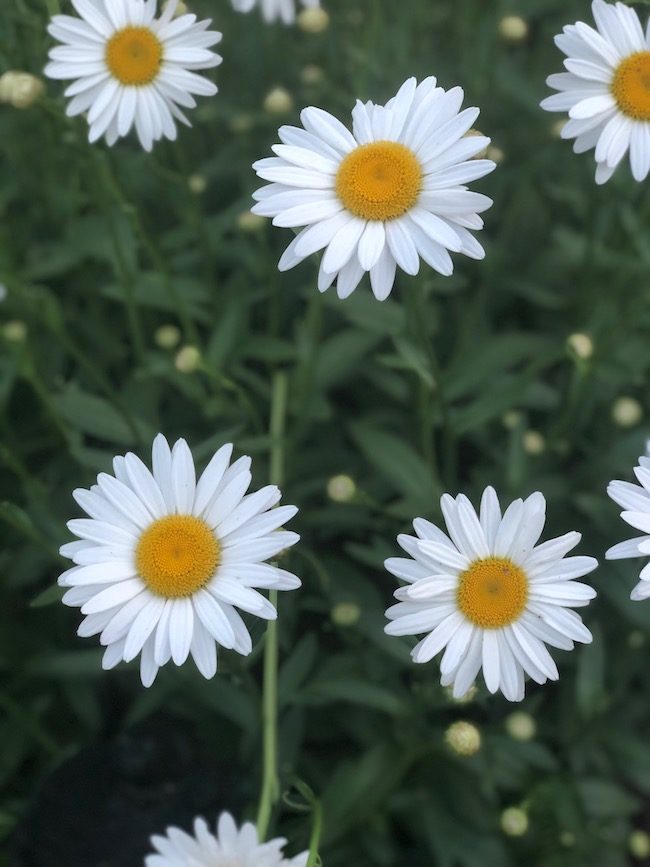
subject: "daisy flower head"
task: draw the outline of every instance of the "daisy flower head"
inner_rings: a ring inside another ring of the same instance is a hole
[[[279,529],[298,512],[296,506],[275,507],[281,497],[278,487],[271,485],[249,494],[251,458],[243,456],[231,464],[232,445],[226,444],[217,451],[197,481],[191,450],[182,438],[172,448],[160,433],[153,442],[151,472],[133,452],[113,459],[114,475],[99,473],[96,486],[73,491],[74,499],[89,517],[71,520],[67,526],[80,540],[64,544],[59,552],[76,564],[60,576],[59,585],[68,588],[62,599],[67,606],[80,607],[85,617],[77,631],[82,638],[98,634],[105,649],[103,668],[108,669],[139,656],[142,683],[151,686],[160,667],[171,660],[180,667],[191,654],[203,677],[214,677],[217,667],[217,644],[246,656],[252,649],[251,637],[237,609],[270,621],[278,616],[274,607],[256,588],[288,590],[301,586],[298,577],[265,561],[298,542],[298,534]]]
[[[650,440],[646,446],[646,454],[638,458],[638,465],[633,469],[639,484],[618,480],[611,481],[607,489],[608,494],[623,510],[620,515],[626,523],[645,534],[628,539],[613,546],[606,553],[606,559],[611,560],[646,557],[650,555]],[[638,601],[650,598],[650,563],[641,569],[638,583],[631,592],[631,600]]]
[[[415,536],[401,535],[397,541],[410,558],[389,558],[384,565],[390,573],[407,583],[393,594],[399,601],[385,612],[390,621],[384,630],[391,635],[427,635],[411,650],[414,663],[426,663],[444,649],[440,664],[442,685],[453,685],[453,697],[460,698],[468,692],[482,667],[485,683],[491,694],[500,690],[509,701],[523,700],[525,674],[540,684],[559,678],[557,667],[545,644],[570,651],[575,641],[590,643],[593,637],[572,608],[586,605],[597,594],[589,585],[572,580],[596,569],[597,561],[589,556],[564,557],[582,538],[574,531],[537,545],[545,523],[545,497],[538,492],[510,504],[503,514],[494,488],[488,487],[483,493],[478,516],[467,496],[442,495],[441,506],[448,534],[421,517],[414,520]]]
[[[301,112],[302,128],[284,126],[278,131],[282,143],[272,148],[276,155],[253,164],[259,177],[270,182],[255,193],[254,213],[273,218],[274,225],[300,230],[279,261],[279,270],[288,270],[315,252],[323,251],[318,280],[319,291],[325,291],[336,279],[339,298],[349,297],[367,271],[375,297],[383,301],[392,291],[397,266],[412,276],[418,273],[421,258],[442,275],[451,275],[453,268],[450,252],[459,252],[476,259],[484,258],[484,250],[470,232],[484,226],[479,214],[493,203],[488,197],[468,190],[466,184],[491,172],[496,164],[488,159],[472,159],[490,143],[483,135],[467,135],[480,112],[476,107],[460,111],[464,93],[459,86],[445,92],[431,76],[419,84],[411,77],[385,106],[358,102],[352,113],[353,132],[326,111],[311,106]]]
[[[160,138],[177,139],[176,121],[190,125],[182,109],[196,107],[195,95],[213,96],[218,87],[194,71],[218,66],[222,58],[209,49],[221,40],[221,33],[208,30],[210,20],[198,22],[194,14],[186,14],[173,18],[179,0],[170,0],[161,15],[156,19],[156,0],[71,0],[79,16],[54,15],[48,28],[49,33],[62,44],[51,49],[45,74],[52,79],[73,80],[64,93],[71,98],[66,110],[69,117],[87,112],[90,142],[95,142],[103,136],[110,147],[134,127],[143,148],[148,152]]]
[[[286,859],[282,853],[287,841],[283,838],[277,838],[265,843],[259,843],[256,827],[251,823],[244,823],[239,829],[230,813],[223,812],[217,822],[216,835],[212,834],[203,818],[194,819],[194,837],[176,827],[168,827],[166,836],[153,835],[151,842],[157,853],[145,857],[145,867],[306,867],[309,853],[305,852],[291,859]]]
[[[611,4],[601,0],[593,0],[592,11],[596,27],[580,22],[566,26],[555,39],[556,45],[566,56],[564,63],[567,72],[551,75],[546,82],[558,92],[542,101],[541,106],[548,111],[568,112],[569,119],[561,131],[562,138],[575,140],[573,149],[578,154],[595,148],[596,170],[596,183],[603,184],[611,177],[620,162],[628,152],[632,174],[635,180],[644,181],[650,169],[650,33],[644,33],[637,13],[622,2]]]
[[[296,18],[296,0],[232,0],[233,9],[238,12],[247,13],[256,7],[260,8],[264,20],[268,23],[272,23],[278,20],[285,24],[292,24]],[[320,6],[320,0],[299,0],[300,4],[305,8],[316,8]]]

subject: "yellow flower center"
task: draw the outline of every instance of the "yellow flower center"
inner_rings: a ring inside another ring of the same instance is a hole
[[[457,602],[461,611],[470,622],[485,629],[496,629],[507,625],[517,620],[525,608],[528,597],[528,579],[523,570],[507,558],[490,557],[474,561],[460,576],[457,591]]]
[[[220,545],[213,532],[203,520],[190,515],[170,515],[155,521],[141,534],[136,551],[136,563],[139,574],[153,593],[168,598],[178,598],[192,595],[207,583],[215,573],[220,561]]]
[[[422,168],[416,156],[410,149],[399,143],[387,141],[378,141],[360,146],[348,154],[341,163],[336,178],[337,195],[348,211],[360,218],[371,221],[385,221],[400,217],[415,205],[422,185]]]
[[[622,113],[636,120],[650,121],[650,51],[642,51],[631,55],[622,60],[615,71],[611,86],[611,91]]]
[[[151,83],[157,76],[161,67],[163,50],[160,40],[148,27],[130,26],[117,31],[109,40],[106,47],[106,62],[111,73],[122,85],[141,86]]]

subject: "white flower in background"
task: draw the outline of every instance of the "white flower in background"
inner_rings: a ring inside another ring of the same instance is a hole
[[[193,71],[218,66],[222,57],[208,49],[221,40],[221,33],[208,30],[210,20],[198,22],[195,15],[189,14],[174,18],[178,0],[170,0],[160,17],[156,18],[156,0],[71,0],[80,18],[55,14],[47,30],[61,45],[51,49],[45,74],[52,79],[75,79],[64,93],[71,98],[66,113],[71,116],[87,112],[90,143],[103,137],[110,146],[134,127],[144,150],[151,151],[153,143],[164,137],[173,141],[177,137],[176,121],[191,125],[181,109],[196,107],[194,95],[213,96],[218,87]]]
[[[607,490],[609,496],[623,509],[621,516],[629,525],[645,534],[626,540],[611,547],[606,553],[606,559],[610,560],[645,557],[650,556],[650,440],[646,445],[646,455],[638,458],[639,464],[633,469],[639,484],[618,480],[611,481]],[[631,592],[631,600],[638,601],[650,598],[650,563],[641,569],[639,582]]]
[[[114,476],[101,472],[90,490],[76,489],[72,496],[90,517],[69,521],[68,528],[82,540],[64,544],[59,552],[77,564],[59,577],[59,585],[69,588],[62,599],[66,605],[80,607],[85,617],[77,633],[84,638],[98,634],[106,649],[102,667],[110,669],[141,654],[141,676],[144,686],[152,685],[159,668],[171,660],[181,666],[191,654],[200,672],[209,679],[217,672],[217,644],[245,655],[251,652],[251,637],[236,608],[268,620],[278,616],[273,605],[254,588],[289,590],[301,586],[297,576],[264,562],[300,540],[296,533],[278,530],[298,512],[295,506],[274,507],[280,499],[280,490],[272,485],[246,495],[251,479],[251,458],[241,457],[231,465],[232,444],[221,446],[197,481],[192,455],[186,441],[178,440],[171,451],[166,439],[159,434],[152,445],[152,472],[132,453],[114,458]]]
[[[233,9],[238,12],[247,13],[256,7],[260,8],[265,21],[270,23],[280,20],[285,24],[291,24],[295,21],[296,15],[296,0],[232,0]],[[314,8],[320,6],[320,0],[300,0],[300,5],[306,8]]]
[[[244,823],[239,830],[231,814],[223,812],[218,819],[216,837],[211,833],[206,822],[201,817],[194,820],[194,837],[176,827],[168,827],[166,836],[153,835],[151,842],[157,853],[145,857],[145,867],[306,867],[309,853],[305,852],[291,859],[285,859],[283,849],[287,841],[280,837],[265,843],[259,843],[256,827],[251,823]]]
[[[391,622],[384,628],[389,635],[427,635],[412,649],[413,662],[426,663],[444,649],[440,665],[442,685],[453,685],[453,696],[460,697],[467,693],[481,669],[489,692],[500,690],[511,702],[523,699],[525,673],[539,684],[559,678],[557,667],[545,645],[572,650],[576,641],[591,643],[592,635],[571,607],[584,606],[597,594],[590,586],[572,580],[596,569],[597,561],[590,557],[564,557],[582,538],[574,531],[536,546],[545,522],[545,497],[539,492],[513,502],[502,515],[495,489],[489,487],[483,492],[479,517],[467,497],[461,494],[456,499],[445,493],[441,505],[449,536],[421,517],[414,520],[415,537],[401,534],[397,541],[412,559],[390,557],[385,564],[388,571],[408,584],[394,592],[399,602],[385,612]]]
[[[574,150],[578,154],[595,148],[596,182],[602,185],[610,178],[621,160],[629,150],[632,174],[636,181],[644,181],[650,169],[650,33],[644,34],[637,13],[624,3],[609,4],[601,0],[593,0],[592,11],[597,30],[582,22],[564,27],[563,32],[555,38],[556,45],[568,58],[563,62],[567,72],[551,75],[547,80],[548,85],[559,92],[541,102],[543,109],[568,113],[570,118],[561,131],[562,138],[575,139]]]
[[[358,102],[352,113],[353,133],[329,113],[311,106],[301,112],[302,129],[283,125],[278,132],[282,143],[273,147],[276,156],[253,164],[258,176],[271,183],[256,191],[254,213],[273,218],[274,225],[301,230],[280,259],[279,268],[284,272],[314,253],[323,250],[318,281],[319,291],[325,291],[336,279],[338,295],[343,299],[351,294],[367,271],[375,297],[382,301],[391,293],[397,265],[411,276],[417,274],[421,258],[442,275],[451,275],[453,268],[449,250],[480,260],[485,252],[469,230],[478,230],[484,225],[478,213],[493,204],[488,197],[467,190],[466,183],[486,175],[496,167],[494,161],[472,158],[486,147],[490,140],[482,135],[467,135],[479,114],[477,107],[460,110],[464,92],[459,86],[445,92],[432,76],[419,84],[411,77],[385,106]]]

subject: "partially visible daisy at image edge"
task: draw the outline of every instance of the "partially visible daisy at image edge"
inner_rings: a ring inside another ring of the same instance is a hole
[[[222,58],[209,49],[221,40],[221,33],[209,30],[210,20],[198,22],[194,13],[174,17],[179,0],[169,0],[160,17],[156,18],[157,0],[70,0],[79,16],[54,15],[48,27],[49,34],[62,44],[49,51],[50,61],[43,72],[51,79],[74,80],[65,90],[65,96],[70,97],[66,112],[70,117],[86,113],[89,126],[89,141],[93,143],[102,137],[110,147],[134,127],[142,147],[148,152],[159,139],[175,140],[177,136],[176,122],[191,125],[183,110],[196,107],[195,95],[212,96],[217,93],[217,86],[195,72],[220,65]]]
[[[293,268],[310,255],[322,251],[317,287],[322,293],[336,280],[338,297],[345,298],[353,292],[367,271],[375,298],[385,300],[393,288],[397,266],[411,276],[419,272],[420,258],[441,275],[449,276],[454,271],[450,251],[481,260],[486,253],[472,233],[484,227],[479,213],[492,206],[490,197],[468,190],[466,184],[493,171],[495,162],[475,157],[489,145],[489,137],[468,134],[479,114],[479,108],[460,109],[465,94],[460,86],[444,91],[431,76],[419,83],[411,77],[385,106],[357,101],[352,113],[352,131],[325,110],[310,106],[301,112],[302,127],[282,126],[277,133],[282,143],[272,146],[275,156],[257,161],[253,166],[259,177],[270,183],[255,191],[253,213],[272,218],[275,226],[300,230],[277,264],[281,272]]]
[[[641,531],[644,535],[634,537],[621,542],[608,549],[605,555],[606,559],[613,560],[648,557],[650,553],[650,439],[646,444],[646,453],[638,458],[638,464],[633,470],[639,484],[615,479],[608,484],[607,492],[611,499],[622,507],[621,518],[634,529]],[[650,562],[641,569],[638,582],[631,592],[630,597],[634,602],[650,598]]]
[[[268,23],[272,23],[278,20],[285,24],[292,24],[296,18],[296,4],[298,1],[303,8],[316,8],[320,6],[320,0],[231,0],[233,8],[238,12],[244,13],[248,13],[256,7],[260,8],[264,20]]]
[[[204,819],[198,817],[194,822],[194,836],[175,827],[167,828],[166,836],[154,835],[150,840],[157,854],[146,855],[144,867],[306,867],[309,855],[308,850],[290,859],[284,858],[283,849],[287,842],[285,838],[276,838],[265,843],[259,843],[256,827],[250,822],[244,823],[239,829],[230,813],[224,812],[218,817],[216,835],[212,833]]]
[[[569,119],[561,131],[562,138],[575,140],[573,148],[576,153],[582,153],[595,148],[596,183],[602,184],[609,180],[619,164],[628,152],[632,175],[637,182],[645,180],[650,170],[650,28],[644,32],[636,11],[623,3],[610,4],[602,0],[593,0],[592,9],[596,29],[583,22],[565,26],[562,33],[555,37],[556,46],[567,56],[563,63],[567,71],[547,77],[548,85],[559,92],[543,100],[540,106],[549,111],[568,112]]]
[[[467,496],[444,494],[440,502],[448,533],[419,517],[413,521],[416,536],[400,535],[397,540],[409,558],[389,558],[385,563],[386,570],[407,584],[393,593],[399,601],[387,610],[386,634],[397,636],[426,634],[411,651],[413,662],[425,663],[444,650],[440,663],[442,686],[453,685],[453,697],[460,698],[467,694],[481,670],[487,688],[492,694],[500,690],[508,701],[524,699],[526,675],[539,684],[559,679],[558,669],[546,646],[572,651],[575,642],[590,643],[593,637],[578,614],[570,609],[587,605],[596,594],[592,586],[573,580],[589,573],[599,565],[593,557],[565,556],[582,538],[576,531],[537,545],[545,523],[546,501],[539,491],[511,503],[503,514],[495,490],[489,486],[483,493],[478,516]]]
[[[96,486],[73,491],[73,497],[89,517],[70,520],[67,527],[80,540],[64,544],[59,552],[76,564],[60,576],[59,585],[66,588],[63,604],[79,608],[85,616],[77,632],[81,637],[100,636],[100,643],[106,647],[102,665],[106,670],[139,657],[142,685],[151,686],[160,667],[171,661],[180,667],[191,654],[200,673],[208,679],[217,671],[217,645],[247,656],[252,650],[252,639],[238,609],[268,621],[277,618],[276,608],[258,589],[294,590],[302,584],[295,575],[267,562],[300,540],[298,534],[281,529],[298,511],[295,506],[277,506],[282,493],[274,484],[246,494],[251,482],[251,458],[244,456],[230,464],[233,447],[227,443],[216,452],[197,481],[191,450],[182,438],[172,448],[160,433],[152,444],[152,472],[133,452],[113,459],[114,475],[99,473]]]

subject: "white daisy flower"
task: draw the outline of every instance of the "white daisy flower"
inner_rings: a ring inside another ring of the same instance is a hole
[[[156,0],[71,0],[80,18],[55,14],[48,28],[49,33],[63,45],[52,48],[44,74],[54,79],[74,79],[64,93],[71,98],[66,113],[73,116],[86,112],[89,125],[89,141],[94,142],[103,137],[110,146],[119,138],[127,135],[134,125],[143,149],[150,151],[154,143],[164,137],[175,141],[177,134],[175,120],[190,125],[181,108],[195,108],[194,95],[213,96],[218,87],[193,71],[217,66],[223,58],[209,49],[221,40],[221,33],[208,30],[210,20],[198,22],[195,15],[187,14],[173,18],[179,0],[170,0],[160,17],[156,18]]]
[[[390,635],[428,634],[412,649],[413,662],[426,663],[444,649],[440,665],[442,685],[453,685],[453,695],[460,699],[472,686],[481,668],[489,692],[500,690],[510,702],[523,699],[525,673],[539,684],[559,678],[557,667],[545,644],[566,650],[574,649],[574,641],[589,643],[593,637],[571,607],[585,606],[596,594],[590,586],[572,580],[590,572],[598,566],[594,557],[564,557],[581,539],[576,531],[536,546],[545,522],[545,497],[539,492],[513,502],[502,515],[495,489],[487,487],[482,496],[479,517],[467,497],[443,495],[441,505],[449,536],[421,517],[414,521],[416,536],[400,535],[397,541],[412,559],[392,558],[385,562],[387,570],[408,584],[394,592],[399,602],[385,612],[391,622],[384,629]]]
[[[412,276],[418,273],[420,257],[442,275],[451,275],[453,267],[449,251],[462,253],[476,259],[484,258],[484,251],[469,230],[478,230],[484,225],[478,214],[493,203],[488,197],[468,190],[465,184],[492,172],[496,163],[483,159],[471,159],[490,143],[486,136],[466,135],[480,114],[477,108],[460,109],[464,92],[459,86],[445,92],[432,76],[419,84],[411,77],[385,106],[358,102],[352,113],[353,133],[329,113],[311,106],[301,112],[302,128],[284,126],[278,131],[282,143],[273,147],[276,157],[260,160],[253,165],[259,177],[271,182],[253,194],[258,201],[252,212],[274,218],[273,225],[301,230],[280,259],[279,268],[286,271],[317,251],[324,250],[318,281],[319,291],[325,291],[336,278],[339,298],[350,296],[367,270],[376,299],[383,300],[391,293],[397,266]]]
[[[629,525],[645,534],[626,540],[615,545],[606,552],[606,559],[612,560],[645,557],[650,556],[650,440],[646,446],[646,455],[639,457],[639,464],[633,469],[639,484],[618,480],[611,481],[607,489],[608,495],[623,509],[621,516]],[[631,600],[638,601],[650,598],[650,563],[641,569],[638,583],[631,592]]]
[[[644,34],[637,13],[624,3],[609,4],[601,0],[593,0],[592,11],[597,30],[582,22],[564,27],[563,32],[555,38],[556,45],[568,58],[563,62],[567,72],[551,75],[547,80],[549,86],[560,92],[543,100],[540,106],[549,111],[568,112],[570,118],[561,131],[562,138],[575,139],[573,150],[578,154],[595,148],[596,182],[603,185],[610,177],[629,149],[632,174],[636,181],[644,181],[650,169],[650,30]]]
[[[277,838],[266,843],[259,843],[257,831],[253,823],[244,823],[239,830],[232,816],[226,811],[219,816],[216,836],[211,833],[206,822],[201,817],[194,820],[194,837],[176,827],[168,827],[166,836],[153,835],[151,842],[157,853],[145,857],[145,867],[306,867],[309,853],[306,851],[291,859],[285,859],[283,849],[287,841],[283,838]]]
[[[291,24],[295,21],[296,15],[296,0],[232,0],[233,7],[237,12],[248,13],[255,7],[259,7],[266,22],[270,23],[280,20],[285,24]],[[306,8],[315,8],[320,6],[320,0],[300,0],[301,5]]]
[[[289,590],[301,586],[297,576],[264,562],[300,540],[296,533],[278,530],[298,512],[296,506],[275,507],[282,493],[274,484],[246,495],[251,479],[251,458],[242,456],[231,465],[232,444],[221,446],[197,481],[192,455],[186,441],[178,440],[171,451],[166,439],[159,434],[152,445],[152,472],[132,453],[114,458],[114,476],[101,472],[91,490],[77,489],[72,495],[89,517],[69,521],[68,527],[80,540],[63,545],[59,552],[77,564],[59,576],[59,585],[69,588],[63,597],[64,604],[80,608],[85,617],[77,631],[82,638],[100,634],[100,643],[106,647],[102,667],[110,670],[122,660],[129,662],[140,654],[142,684],[151,686],[160,667],[170,660],[181,666],[191,654],[200,672],[207,678],[214,677],[217,667],[216,643],[246,656],[252,649],[251,637],[236,608],[268,620],[277,618],[276,608],[254,588]]]

